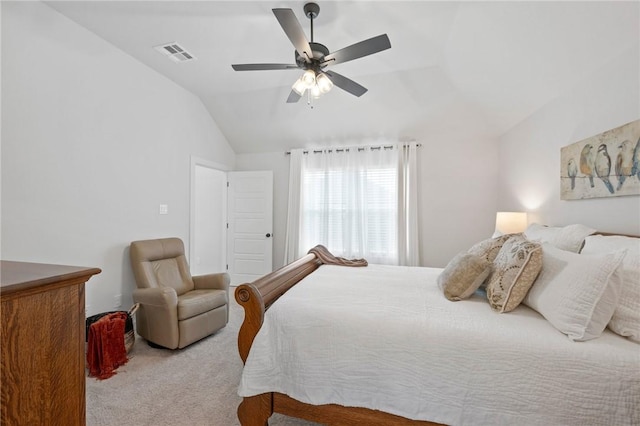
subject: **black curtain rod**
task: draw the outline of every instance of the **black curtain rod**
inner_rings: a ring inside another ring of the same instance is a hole
[[[331,152],[335,151],[336,152],[349,152],[349,150],[356,147],[351,147],[349,148],[332,148],[324,149],[304,150],[302,154],[315,153],[321,153],[326,151]],[[389,146],[385,145],[380,146],[362,147],[357,147],[357,151],[363,151],[368,148],[372,150],[388,149],[392,149],[395,147],[392,145]],[[290,155],[292,151],[286,151],[284,155]],[[422,144],[418,143],[416,147],[422,147]],[[409,145],[403,145],[404,148],[409,147]]]

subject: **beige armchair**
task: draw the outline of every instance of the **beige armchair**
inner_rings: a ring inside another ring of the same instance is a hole
[[[171,349],[182,348],[212,334],[226,325],[228,321],[228,297],[230,277],[227,273],[210,274],[192,277],[184,252],[183,242],[178,238],[133,241],[130,246],[130,259],[138,288],[133,291],[133,301],[141,304],[136,316],[136,329],[138,334],[151,343]]]

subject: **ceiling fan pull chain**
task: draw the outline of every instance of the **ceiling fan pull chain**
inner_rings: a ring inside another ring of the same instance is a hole
[[[311,110],[312,109],[314,108],[312,104],[312,99],[310,91],[311,90],[307,90],[306,92],[307,96],[307,103]]]

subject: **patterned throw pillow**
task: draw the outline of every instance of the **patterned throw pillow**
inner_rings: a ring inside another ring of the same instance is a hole
[[[535,281],[542,267],[542,248],[540,244],[528,240],[521,235],[516,235],[508,239],[503,245],[493,263],[494,267],[487,284],[487,297],[492,308],[496,311],[502,313],[512,311],[520,304]]]
[[[507,240],[513,236],[520,235],[523,234],[507,234],[496,237],[484,240],[477,243],[471,247],[467,252],[483,258],[489,262],[493,262],[503,245]]]
[[[455,256],[448,264],[438,278],[438,284],[443,291],[445,296],[448,300],[457,301],[467,298],[475,292],[485,280],[491,271],[492,264],[479,256],[463,252]]]

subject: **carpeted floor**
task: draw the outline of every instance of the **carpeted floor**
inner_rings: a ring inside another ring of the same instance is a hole
[[[242,368],[236,345],[237,333],[243,318],[243,311],[231,296],[230,322],[227,326],[215,334],[182,350],[153,349],[142,339],[138,337],[129,355],[129,362],[118,369],[115,376],[102,381],[86,377],[86,409],[88,426],[129,426],[155,425],[188,426],[226,426],[239,425],[235,410],[242,399],[236,394]],[[316,424],[275,414],[268,423],[272,426],[307,426]]]

